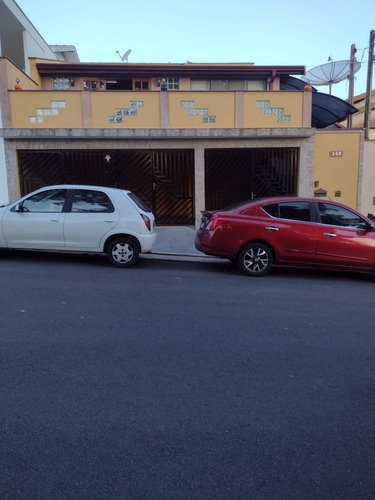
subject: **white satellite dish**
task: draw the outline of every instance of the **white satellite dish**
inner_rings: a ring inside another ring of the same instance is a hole
[[[312,85],[316,86],[323,85],[328,85],[331,93],[332,85],[340,82],[348,78],[350,74],[350,60],[345,60],[343,61],[333,61],[316,67],[308,71],[305,76],[301,77],[302,80],[308,82]],[[354,62],[353,74],[357,72],[361,67],[361,63],[355,60]]]
[[[128,62],[128,58],[131,52],[131,49],[130,49],[126,51],[123,55],[122,57],[118,50],[116,52],[119,56],[122,61]]]

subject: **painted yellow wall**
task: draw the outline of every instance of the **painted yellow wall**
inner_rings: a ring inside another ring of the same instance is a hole
[[[39,88],[40,89],[42,89],[42,79],[36,67],[36,63],[41,60],[39,60],[35,58],[29,58],[30,72],[30,77],[31,77],[33,81],[35,81]]]
[[[21,128],[33,127],[70,128],[90,127],[94,128],[157,129],[161,127],[195,129],[236,128],[270,128],[303,127],[303,92],[264,91],[234,92],[205,92],[183,91],[163,93],[159,91],[140,92],[112,91],[91,91],[81,98],[81,90],[72,89],[65,91],[43,90],[10,63],[7,70],[9,82],[13,82],[21,74],[27,86],[22,88],[23,96],[17,96],[10,92],[12,127]],[[41,109],[47,110],[52,107],[51,101],[64,101],[65,105],[59,108],[59,112],[50,114],[46,111],[43,120],[40,119]],[[25,93],[31,88],[38,91]],[[29,119],[39,116],[38,120]]]
[[[319,187],[314,185],[313,192],[318,189],[323,189],[327,191],[327,198],[347,205],[355,209],[358,209],[358,186],[360,151],[360,145],[361,133],[352,131],[342,131],[338,132],[330,131],[318,131],[314,139],[314,159],[313,182],[319,182]],[[341,191],[341,197],[334,196],[336,191]],[[331,152],[342,156],[331,156]]]
[[[177,92],[169,92],[169,128],[234,128],[234,92],[189,92],[179,91]],[[201,109],[207,109],[209,117],[215,117],[215,123],[203,123],[202,116],[199,114]],[[190,116],[188,113],[189,109],[181,106],[181,102],[191,102],[192,109],[198,116]]]
[[[244,128],[269,128],[302,127],[303,119],[303,92],[266,91],[268,92],[246,92],[244,95]]]
[[[90,92],[91,97],[92,119],[92,128],[160,128],[160,115],[159,92]],[[125,110],[132,108],[131,103],[140,103],[135,105],[136,115],[132,116],[121,114],[120,118],[114,123],[109,123],[108,118],[116,116],[116,109]]]
[[[81,92],[68,91],[64,92],[45,91],[31,92],[25,90],[20,91],[9,91],[10,96],[12,127],[17,128],[82,128],[81,96]],[[29,119],[33,117],[39,117],[38,121],[34,123]]]
[[[8,89],[14,89],[16,82],[16,78],[19,78],[21,85],[23,90],[37,90],[38,88],[35,82],[31,79],[22,71],[10,61],[6,59],[6,67],[7,75]]]

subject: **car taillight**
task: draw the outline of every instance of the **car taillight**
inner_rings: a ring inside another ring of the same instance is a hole
[[[228,218],[223,218],[217,217],[219,218],[214,218],[207,224],[206,229],[209,230],[214,230],[219,226],[225,223],[230,222],[230,219]]]
[[[142,214],[140,214],[145,224],[149,231],[151,231],[151,221],[146,215]]]

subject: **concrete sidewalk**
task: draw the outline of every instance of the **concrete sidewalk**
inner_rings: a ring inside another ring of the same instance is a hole
[[[193,227],[185,226],[163,226],[155,228],[157,235],[157,239],[152,251],[152,253],[163,253],[180,254],[201,256],[205,255],[196,249],[194,243],[196,231]]]
[[[214,257],[208,256],[196,249],[194,243],[196,231],[195,228],[187,226],[162,226],[154,228],[157,234],[157,240],[150,254],[142,254],[141,257],[146,258],[154,258],[174,260],[212,261],[213,260],[218,260]]]

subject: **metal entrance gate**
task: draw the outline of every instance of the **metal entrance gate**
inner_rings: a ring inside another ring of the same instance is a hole
[[[187,225],[194,225],[194,152],[190,150],[160,150],[147,152],[131,150],[110,150],[80,151],[18,151],[21,194],[24,195],[42,186],[64,183],[69,184],[83,184],[116,187],[133,191],[150,207],[155,215],[157,224],[162,225],[170,224]]]
[[[70,151],[19,151],[19,170],[21,194],[24,195],[42,186],[62,183],[112,186],[130,190],[142,198],[155,214],[157,225],[194,225],[194,150],[158,150],[150,151],[128,150],[84,150]],[[298,148],[256,148],[252,149],[208,149],[205,153],[205,209],[218,209],[250,198],[272,196],[296,195],[298,182]]]
[[[255,198],[274,196],[297,195],[298,177],[298,148],[255,148],[253,149],[206,150],[205,159],[205,205],[207,210],[223,208],[239,202]]]

